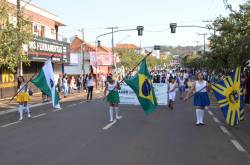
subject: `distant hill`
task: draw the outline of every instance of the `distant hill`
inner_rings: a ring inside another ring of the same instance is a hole
[[[202,45],[196,46],[175,46],[177,47],[171,46],[161,45],[160,48],[161,54],[167,54],[178,55],[182,56],[187,54],[191,54],[195,52],[203,50],[203,46]],[[147,49],[153,49],[153,47],[147,47]]]

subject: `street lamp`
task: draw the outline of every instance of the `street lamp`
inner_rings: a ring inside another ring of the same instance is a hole
[[[125,29],[115,30],[115,31],[113,30],[119,28],[117,27],[110,27],[106,29],[111,29],[112,31],[107,33],[101,34],[97,36],[95,42],[96,56],[97,58],[97,45],[101,46],[100,45],[100,40],[99,42],[98,38],[106,35],[112,34],[112,49],[113,61],[113,65],[115,66],[114,51],[114,33],[125,31],[132,31],[137,30],[138,32],[138,36],[142,36],[143,34],[144,27],[142,26],[138,26],[134,29]]]

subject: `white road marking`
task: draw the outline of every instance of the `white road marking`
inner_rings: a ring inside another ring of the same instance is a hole
[[[222,131],[223,132],[229,136],[231,136],[230,132],[223,126],[219,126]]]
[[[51,112],[58,112],[62,110],[62,108],[60,109],[56,109]]]
[[[16,124],[17,124],[21,121],[17,121],[12,123],[6,124],[1,126],[2,128],[10,126]]]
[[[82,101],[77,104],[80,104],[85,103],[87,101]]]
[[[70,105],[66,106],[68,107],[73,107],[77,105],[78,104],[72,104]]]
[[[237,140],[231,140],[231,141],[236,148],[240,151],[242,152],[246,152],[246,151],[240,144]]]
[[[103,130],[107,130],[108,129],[118,121],[116,120],[114,120],[114,121],[108,124],[104,127],[103,126]]]
[[[213,116],[214,115],[212,111],[208,110],[210,111],[208,111],[209,115]]]
[[[213,119],[216,123],[220,123],[220,121],[215,117],[213,117]]]
[[[43,113],[32,117],[32,119],[40,117],[46,115],[46,113]]]

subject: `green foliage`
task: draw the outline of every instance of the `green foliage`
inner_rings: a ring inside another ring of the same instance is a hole
[[[130,49],[118,49],[117,51],[120,61],[120,65],[126,68],[125,69],[126,71],[130,70],[136,66],[143,58],[144,56],[139,54],[136,50]],[[168,58],[163,58],[157,59],[156,57],[150,56],[147,58],[147,62],[149,69],[153,69],[155,67],[159,68],[163,68],[164,66],[169,64],[172,61],[173,57],[171,56],[166,57]]]
[[[118,49],[117,51],[120,61],[120,65],[125,67],[126,70],[130,70],[135,66],[137,65],[139,61],[144,57],[140,55],[134,50],[132,49]]]
[[[17,67],[20,60],[24,62],[24,63],[28,63],[29,61],[27,55],[23,50],[23,46],[29,42],[32,37],[31,24],[29,21],[24,19],[22,11],[21,12],[19,22],[20,27],[16,25],[15,21],[13,22],[11,18],[15,18],[16,14],[17,13],[13,12],[14,7],[10,6],[6,1],[7,0],[0,0],[0,5],[1,3],[0,10],[0,67],[4,66],[11,70],[11,71],[15,72]]]
[[[205,63],[204,60],[201,55],[191,54],[190,55],[186,55],[182,58],[181,63],[184,66],[188,68],[194,68],[198,69],[202,68],[204,63]]]
[[[226,6],[230,11],[229,17],[223,17],[221,16],[214,20],[213,25],[218,32],[219,30],[219,35],[214,36],[210,37],[210,43],[212,51],[209,58],[208,57],[208,61],[211,65],[211,68],[218,70],[219,69],[228,68],[226,69],[234,68],[239,65],[244,66],[246,62],[250,59],[250,53],[249,55],[250,49],[250,1],[246,1],[246,3],[240,6],[239,11],[234,11],[228,3]]]
[[[244,66],[249,59],[250,61],[250,2],[249,0],[242,5],[240,5],[239,11],[234,11],[230,5],[226,3],[226,7],[231,13],[226,17],[219,16],[219,17],[215,19],[212,25],[209,25],[209,27],[213,27],[217,30],[217,35],[210,36],[210,44],[211,52],[207,52],[205,56],[186,55],[182,60],[182,64],[187,67],[201,69],[213,70],[217,71],[234,69],[237,66]]]

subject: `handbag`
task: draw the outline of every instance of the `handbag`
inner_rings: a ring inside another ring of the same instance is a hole
[[[32,96],[33,94],[33,92],[31,88],[29,88],[28,92],[29,96]]]

